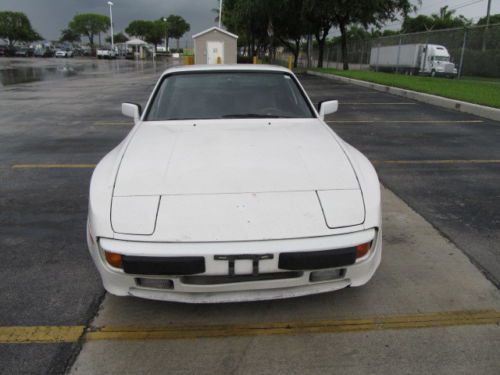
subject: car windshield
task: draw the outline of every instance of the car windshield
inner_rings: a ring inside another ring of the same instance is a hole
[[[146,121],[180,120],[193,119],[249,118],[313,118],[314,114],[304,95],[291,75],[281,72],[219,72],[174,74],[165,78],[156,92],[146,117]]]

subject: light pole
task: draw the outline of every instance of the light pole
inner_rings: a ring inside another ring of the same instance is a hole
[[[221,28],[222,14],[222,12],[223,0],[220,0],[219,11],[219,18],[218,27]]]
[[[114,38],[113,25],[112,10],[113,2],[109,1],[108,2],[108,3],[110,11],[110,17],[111,35],[111,49],[114,50]]]
[[[168,38],[167,31],[167,19],[168,18],[164,17],[162,18],[165,23],[165,55],[167,52],[167,42]]]

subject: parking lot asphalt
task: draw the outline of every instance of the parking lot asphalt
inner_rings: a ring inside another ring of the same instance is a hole
[[[204,373],[316,373],[341,369],[343,373],[495,373],[500,366],[498,353],[500,292],[481,273],[498,284],[500,272],[498,246],[500,219],[498,184],[500,179],[499,124],[494,122],[315,77],[299,77],[314,101],[333,98],[340,100],[340,111],[328,118],[329,124],[347,141],[360,149],[374,162],[384,185],[384,258],[380,270],[366,287],[292,300],[244,304],[195,306],[154,302],[105,295],[86,249],[84,234],[89,180],[95,163],[122,140],[132,123],[120,115],[120,102],[129,101],[144,104],[165,63],[76,60],[58,61],[44,60],[43,66],[87,66],[73,75],[4,84],[0,91],[0,250],[2,256],[0,294],[0,373],[62,373],[75,360],[71,373],[136,373],[143,372]],[[9,62],[11,68],[23,63]]]
[[[341,101],[338,113],[326,119],[330,126],[345,140],[363,152],[375,165],[382,182],[461,248],[492,282],[500,286],[500,194],[500,123],[490,120],[429,105],[364,88],[305,75],[300,79],[314,102],[336,97]]]
[[[29,163],[80,164],[95,163],[122,140],[130,128],[121,115],[120,102],[129,101],[144,104],[158,76],[165,67],[165,62],[103,61],[76,58],[69,60],[43,59],[0,59],[0,71],[9,70],[10,81],[4,81],[4,86],[0,88],[0,190],[0,244],[1,253],[0,272],[2,279],[0,286],[0,326],[41,326],[86,324],[94,315],[104,293],[97,273],[88,256],[85,241],[85,226],[89,184],[92,168],[51,169],[14,169],[14,165]],[[0,373],[61,373],[78,346],[74,343],[57,343],[53,344],[0,345]],[[39,72],[49,68],[57,70],[75,70],[76,74],[62,77],[38,76],[31,83],[24,80],[27,66]],[[13,81],[17,74],[21,75],[21,82]],[[108,119],[121,121],[118,125],[114,122]],[[20,66],[20,74],[14,70]]]

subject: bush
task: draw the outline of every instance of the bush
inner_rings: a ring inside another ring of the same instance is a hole
[[[253,60],[252,56],[244,56],[238,55],[237,58],[237,63],[240,64],[250,64],[254,61]]]

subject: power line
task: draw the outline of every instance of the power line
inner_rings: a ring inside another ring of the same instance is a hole
[[[467,1],[462,3],[457,4],[452,8],[448,8],[449,11],[455,11],[462,8],[481,2],[486,1],[484,0],[475,0],[471,1]],[[388,24],[384,25],[384,27],[388,27],[393,26],[400,25],[404,22],[404,18],[403,20],[397,20]],[[431,6],[439,5],[438,4],[434,4]],[[443,4],[443,2],[440,3],[441,4]],[[422,7],[420,10],[423,9]]]

